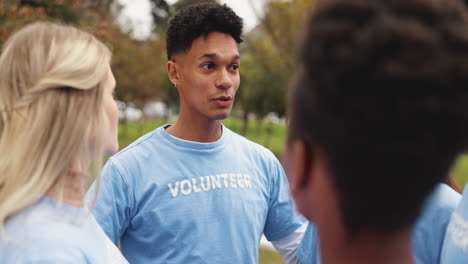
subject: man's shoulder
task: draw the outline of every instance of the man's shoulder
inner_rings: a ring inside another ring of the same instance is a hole
[[[158,143],[160,135],[159,131],[163,127],[158,127],[152,131],[140,137],[136,140],[112,156],[111,158],[114,162],[125,161],[133,157],[144,156],[151,152],[153,152],[155,143]]]
[[[260,156],[266,159],[277,160],[276,156],[275,156],[271,150],[260,144],[250,140],[243,136],[229,129],[227,129],[228,132],[230,137],[229,142],[229,144],[236,147],[236,148],[240,148],[243,152],[245,152]]]
[[[103,169],[103,175],[105,175],[113,170],[117,171],[123,177],[129,173],[134,170],[148,165],[148,162],[146,162],[155,152],[155,150],[159,149],[158,145],[161,140],[159,131],[160,127],[142,136],[115,154],[110,157]]]

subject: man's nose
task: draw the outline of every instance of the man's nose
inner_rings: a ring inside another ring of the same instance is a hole
[[[216,83],[216,87],[220,89],[227,89],[231,88],[233,84],[232,77],[226,69],[223,69],[218,73]]]

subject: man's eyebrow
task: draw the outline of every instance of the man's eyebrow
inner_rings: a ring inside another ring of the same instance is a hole
[[[218,58],[218,55],[214,53],[206,53],[208,54],[203,54],[203,55],[199,57],[199,59],[206,58],[210,59],[214,59]],[[233,56],[233,60],[239,60],[240,58],[241,57],[237,54]]]
[[[213,53],[206,53],[208,54],[203,54],[203,55],[198,58],[200,59],[205,58],[214,59],[218,57],[217,54]]]

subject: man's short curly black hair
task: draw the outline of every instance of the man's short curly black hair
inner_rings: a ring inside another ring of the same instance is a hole
[[[300,60],[300,73],[290,92],[290,118],[289,141],[302,140],[308,145],[309,153],[313,145],[325,153],[334,184],[339,194],[339,203],[344,223],[349,232],[372,231],[394,232],[411,226],[419,214],[423,201],[437,183],[445,178],[456,157],[468,144],[468,14],[459,1],[429,0],[327,0],[318,3],[309,20]]]
[[[218,32],[231,35],[239,45],[242,41],[243,20],[229,7],[225,4],[223,5],[205,2],[191,5],[180,10],[170,21],[166,36],[166,46],[168,59],[171,60],[174,55],[181,52],[187,52],[191,47],[193,40],[201,36],[205,36],[213,32]]]

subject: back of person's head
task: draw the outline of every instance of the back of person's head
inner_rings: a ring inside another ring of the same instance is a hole
[[[90,155],[102,160],[103,149],[102,142],[108,127],[102,104],[103,93],[100,85],[109,68],[111,54],[107,47],[90,34],[72,27],[45,23],[33,23],[16,32],[5,44],[0,59],[0,151],[1,155],[0,164],[0,230],[9,217],[33,203],[50,189],[61,174],[66,173],[78,158],[85,158]],[[88,173],[86,167],[82,173]]]
[[[300,60],[301,73],[297,77],[290,94],[290,125],[289,144],[298,140],[304,142],[309,157],[313,156],[312,149],[317,148],[324,154],[332,182],[338,193],[338,203],[343,223],[350,234],[363,231],[392,232],[410,227],[418,216],[423,201],[437,182],[444,179],[456,157],[467,144],[468,134],[468,17],[458,1],[432,0],[325,0],[317,3],[309,20]]]
[[[242,42],[241,36],[243,27],[243,21],[231,8],[226,5],[205,2],[205,3],[192,4],[179,11],[170,21],[166,36],[166,46],[168,59],[172,60],[174,55],[181,53],[185,53],[190,50],[193,40],[201,36],[206,36],[211,33],[214,32],[224,33],[232,36],[233,38],[238,44]]]

